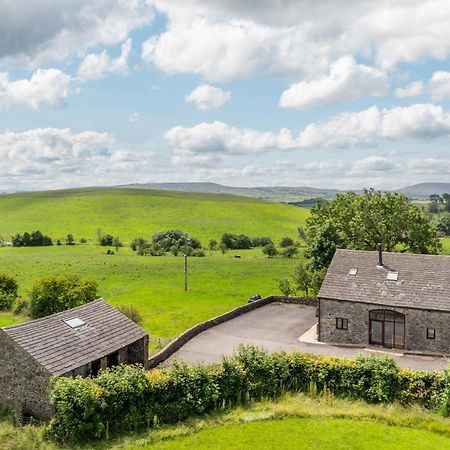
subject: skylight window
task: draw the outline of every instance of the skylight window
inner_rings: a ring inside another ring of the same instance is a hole
[[[393,271],[389,271],[387,275],[387,281],[398,281],[398,272]]]
[[[73,319],[68,319],[64,320],[65,323],[73,329],[78,329],[86,325],[86,323],[82,320],[78,318],[71,318]]]
[[[351,276],[355,276],[357,275],[358,269],[356,268],[351,268],[349,271],[348,275]]]

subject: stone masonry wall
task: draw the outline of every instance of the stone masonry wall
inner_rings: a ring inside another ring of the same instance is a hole
[[[386,309],[396,311],[405,315],[405,351],[422,352],[446,355],[450,354],[450,313],[445,312],[395,307],[385,307],[380,305],[350,302],[338,300],[320,299],[320,305],[319,309],[320,321],[319,340],[323,342],[342,344],[350,344],[364,346],[369,345],[369,311],[377,309]],[[336,317],[348,318],[348,330],[336,329]],[[436,333],[436,339],[427,339],[427,328],[434,329]]]
[[[7,335],[3,330],[0,330],[0,407],[11,410],[15,410],[17,414],[31,415],[36,418],[44,420],[50,419],[53,413],[53,408],[49,401],[50,385],[49,386],[50,375],[48,371],[19,348]]]

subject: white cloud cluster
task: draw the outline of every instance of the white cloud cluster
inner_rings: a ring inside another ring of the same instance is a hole
[[[35,109],[38,109],[40,105],[45,104],[56,105],[62,103],[68,95],[71,81],[71,77],[57,69],[39,69],[28,79],[22,79],[14,81],[9,80],[8,74],[4,73],[0,73],[0,110],[4,110],[14,106],[24,106]]]
[[[377,96],[384,95],[387,90],[387,79],[385,73],[378,69],[359,64],[355,60],[350,54],[339,59],[331,64],[329,74],[309,81],[303,81],[293,84],[286,90],[282,94],[279,103],[281,107],[300,109],[317,106],[331,104],[356,99],[367,96]]]
[[[345,55],[372,59],[379,68],[389,69],[401,62],[416,62],[428,58],[442,59],[450,55],[450,35],[447,30],[450,19],[450,3],[437,0],[403,0],[393,3],[387,0],[378,1],[344,2],[337,0],[329,0],[321,2],[285,0],[281,8],[279,2],[239,2],[231,0],[205,2],[201,0],[154,0],[158,9],[168,14],[169,19],[166,30],[159,35],[151,37],[144,45],[142,55],[144,60],[169,73],[196,73],[211,81],[227,81],[247,78],[253,75],[287,75],[299,78],[306,76],[313,78],[325,73],[331,62]]]
[[[132,41],[129,37],[121,46],[121,52],[120,56],[114,59],[104,50],[100,53],[91,53],[85,56],[78,69],[78,77],[80,81],[97,80],[101,79],[110,74],[126,75],[128,72],[128,59],[132,46]]]
[[[0,40],[0,59],[8,58],[20,61],[22,65],[26,62],[35,65],[51,62],[65,60],[72,55],[82,55],[89,49],[99,45],[115,45],[125,40],[131,31],[153,21],[153,8],[143,0],[42,0],[38,1],[20,0],[1,2],[0,27],[3,36]]]
[[[231,99],[231,91],[225,91],[220,88],[215,87],[207,84],[201,84],[191,92],[184,97],[186,101],[194,104],[197,109],[202,110],[207,110],[218,109]]]
[[[413,82],[404,88],[399,88],[395,91],[395,95],[400,98],[413,97],[421,95],[429,95],[435,101],[439,101],[450,97],[450,72],[444,71],[438,71],[433,73],[432,77],[430,79],[426,84],[421,81],[417,81]]]
[[[223,122],[201,123],[192,127],[177,126],[166,132],[165,136],[170,145],[174,148],[175,161],[179,161],[182,155],[185,162],[196,155],[207,161],[208,157],[217,159],[217,155],[243,154],[245,155],[266,152],[273,150],[289,150],[300,149],[370,147],[376,145],[383,139],[393,140],[410,139],[427,139],[450,135],[450,114],[444,111],[442,107],[430,104],[417,104],[411,106],[380,110],[375,106],[359,112],[348,112],[339,114],[326,121],[308,124],[295,138],[289,129],[281,129],[278,133],[257,131],[253,129],[232,127]]]
[[[7,131],[0,135],[0,190],[40,188],[103,184],[113,184],[119,180],[123,182],[127,179],[126,174],[132,171],[147,170],[152,158],[152,152],[134,152],[127,149],[117,148],[114,137],[108,133],[101,133],[93,131],[87,131],[76,133],[69,129],[49,128],[39,128],[20,133]]]

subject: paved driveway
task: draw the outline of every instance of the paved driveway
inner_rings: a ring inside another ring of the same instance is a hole
[[[208,363],[220,361],[223,355],[232,355],[240,344],[250,344],[264,347],[271,352],[282,350],[288,352],[301,351],[330,356],[337,356],[354,357],[359,354],[381,355],[385,353],[374,349],[364,349],[314,343],[299,342],[298,338],[307,332],[316,323],[315,308],[310,306],[280,303],[272,303],[217,326],[202,333],[190,341],[163,364],[168,366],[174,359],[183,360],[189,364]],[[390,353],[401,367],[408,367],[420,370],[440,370],[447,366],[448,360],[443,358],[406,355],[398,353]]]

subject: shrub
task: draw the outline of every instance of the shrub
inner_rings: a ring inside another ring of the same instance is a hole
[[[80,243],[83,244],[87,243],[87,242],[86,238],[80,238]]]
[[[197,249],[193,251],[191,256],[196,257],[205,257],[206,255],[205,256],[205,251],[202,249]]]
[[[19,234],[12,236],[12,243],[14,247],[20,247],[41,246],[49,246],[53,245],[51,238],[48,236],[44,235],[41,231],[37,230],[30,233],[26,232],[23,235]]]
[[[126,316],[134,322],[140,325],[143,321],[143,319],[139,311],[135,306],[131,305],[119,305],[117,308],[120,312]]]
[[[40,280],[33,286],[30,297],[29,312],[32,318],[38,318],[69,309],[92,301],[97,298],[97,283],[94,281],[81,279],[78,275],[71,274],[61,275],[45,277]]]
[[[15,279],[15,278],[10,276],[6,274],[0,274],[0,292],[1,292],[8,295],[12,295],[13,297],[17,297],[18,289],[18,283]]]
[[[15,315],[24,314],[28,314],[29,307],[29,303],[28,300],[24,299],[18,299],[16,302],[15,308],[14,309],[14,313]]]
[[[108,234],[106,234],[100,238],[100,245],[103,246],[111,246],[113,245],[113,241],[114,239],[112,235]]]
[[[280,291],[285,297],[289,297],[295,295],[295,288],[293,287],[288,279],[280,279],[279,282],[278,286]]]
[[[15,296],[11,294],[8,294],[4,292],[0,291],[0,311],[8,311],[12,309],[12,306],[15,300]]]
[[[281,254],[283,257],[292,258],[296,253],[297,255],[298,251],[297,247],[292,245],[292,246],[285,247],[281,252]]]
[[[292,238],[288,237],[283,237],[280,241],[279,245],[282,249],[283,248],[294,246],[294,241]]]
[[[263,254],[267,255],[270,258],[274,257],[278,255],[278,252],[274,244],[268,244],[264,246],[262,250]]]
[[[264,247],[264,246],[269,244],[273,244],[273,242],[271,238],[267,236],[261,236],[252,239],[252,246],[255,247]]]

